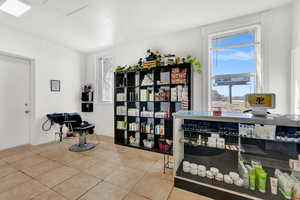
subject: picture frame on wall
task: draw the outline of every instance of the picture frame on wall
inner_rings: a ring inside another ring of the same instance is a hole
[[[60,84],[60,80],[50,80],[50,84],[51,92],[60,92],[61,87]]]

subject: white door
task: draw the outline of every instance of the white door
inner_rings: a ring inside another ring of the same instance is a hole
[[[29,85],[30,65],[30,61],[7,56],[0,55],[0,119],[0,150],[8,148],[22,145],[29,144],[29,112],[27,113],[29,110]]]

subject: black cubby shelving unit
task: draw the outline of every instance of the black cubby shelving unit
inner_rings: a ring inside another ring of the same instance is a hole
[[[185,63],[186,64],[181,64],[158,67],[150,69],[143,69],[135,71],[115,72],[114,105],[115,144],[127,146],[167,154],[172,154],[172,150],[167,152],[159,149],[159,139],[166,139],[173,140],[173,119],[172,114],[182,109],[182,105],[181,101],[171,101],[171,88],[174,88],[180,85],[188,89],[188,105],[184,108],[191,111],[192,105],[192,71],[191,64]],[[173,83],[171,74],[173,69],[186,70],[185,83]],[[159,88],[168,88],[170,92],[168,100],[157,100],[155,97],[155,93],[159,92]],[[146,101],[141,98],[141,90],[144,89],[151,90],[153,95],[153,99],[149,99]],[[141,129],[143,123],[152,124],[154,131],[151,133],[144,133]],[[164,126],[164,135],[159,135],[155,134],[155,126],[159,124]],[[169,83],[165,82],[161,83],[161,72],[169,72]],[[155,112],[166,111],[167,109],[169,116],[165,118],[161,118],[155,117]],[[143,141],[145,139],[149,139],[155,142],[153,148],[149,148],[145,147]],[[142,85],[144,77],[149,75],[152,77],[153,82],[152,84]],[[138,115],[134,116],[129,116],[127,110],[131,108],[135,108],[138,109]],[[139,129],[135,131],[129,130],[129,123],[132,123],[135,122],[139,124]],[[117,114],[117,106],[123,106],[126,108],[126,112],[121,115]],[[153,116],[145,117],[141,116],[142,110],[145,110],[153,112]],[[124,129],[120,129],[116,126],[118,121],[122,121],[126,122],[126,126]],[[132,145],[129,140],[130,135],[139,140],[137,144]],[[125,99],[116,98],[120,93],[124,93]]]
[[[94,92],[90,91],[88,92],[82,92],[81,95],[81,111],[84,112],[93,112],[94,106]]]

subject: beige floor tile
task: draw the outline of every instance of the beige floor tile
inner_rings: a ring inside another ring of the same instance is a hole
[[[22,152],[30,150],[33,147],[30,145],[24,145],[22,146],[16,147],[7,149],[0,151],[0,158],[3,157],[7,157],[17,154],[22,153]]]
[[[114,137],[108,136],[96,135],[98,140],[102,142],[110,143],[110,144],[114,143]]]
[[[27,176],[24,174],[20,172],[16,172],[16,173],[11,174],[7,176],[1,178],[0,181],[0,193],[3,192],[8,191],[8,190],[13,188],[20,184],[21,184],[27,181],[32,180],[29,176]]]
[[[78,138],[76,137],[67,137],[69,138],[65,138],[63,141],[63,143],[65,143],[69,145],[70,146],[74,144],[78,143]]]
[[[49,171],[53,169],[59,168],[63,166],[62,165],[55,161],[47,160],[47,161],[39,163],[39,164],[32,166],[27,167],[22,169],[23,172],[32,177],[36,177]]]
[[[110,175],[114,172],[119,169],[119,166],[116,164],[112,162],[106,162],[108,161],[101,163],[99,163],[97,164],[84,170],[84,172],[91,175],[101,179],[104,179]]]
[[[12,189],[0,194],[0,199],[3,200],[29,200],[33,198],[33,197],[46,191],[49,190],[49,189],[41,184],[34,180],[31,180],[17,186]]]
[[[104,149],[99,147],[100,146],[96,146],[96,147],[88,151],[79,152],[81,153],[79,154],[90,156],[99,156],[99,154],[104,154]]]
[[[117,151],[118,150],[116,146],[111,144],[111,143],[104,142],[100,141],[97,146],[99,148],[104,149],[102,150]]]
[[[60,147],[56,148],[52,148],[48,147],[49,149],[47,151],[43,151],[40,153],[38,154],[41,155],[43,157],[44,157],[51,160],[56,160],[60,157],[63,156],[61,155],[65,153],[69,150],[58,148]]]
[[[155,175],[156,176],[160,176],[158,177],[166,180],[174,182],[173,181],[173,170],[171,169],[166,168],[165,170],[165,174],[164,171],[163,160],[160,160],[158,161],[151,167],[146,171],[149,173],[151,173]]]
[[[32,147],[30,150],[31,151],[35,153],[39,153],[48,152],[54,150],[67,150],[67,146],[68,147],[71,145],[61,142],[56,141],[54,142],[43,144],[37,145]]]
[[[0,160],[0,167],[8,164],[8,163],[1,159]]]
[[[10,163],[17,162],[15,161],[21,160],[23,159],[34,155],[34,153],[26,150],[24,151],[23,151],[19,153],[14,154],[6,157],[3,157],[2,159],[7,162]]]
[[[51,188],[60,183],[64,181],[79,173],[79,171],[69,167],[63,166],[64,167],[57,168],[49,171],[36,177],[37,180],[43,184]]]
[[[151,199],[154,200],[166,200],[173,187],[173,183],[169,181],[159,178],[159,177],[148,174],[147,174],[139,181],[133,190],[133,192]]]
[[[112,158],[108,156],[114,153],[113,151],[104,149],[98,146],[97,147],[91,150],[83,152],[81,152],[81,154],[89,156],[97,157],[99,159],[103,160],[112,159]]]
[[[90,156],[85,156],[81,158],[70,162],[66,164],[66,165],[82,171],[100,162],[96,157]]]
[[[129,192],[117,186],[111,184],[109,183],[103,182],[101,183],[100,183],[80,198],[80,200],[122,200],[128,193]]]
[[[144,171],[140,171],[140,170],[122,167],[118,169],[106,178],[105,181],[113,184],[126,189],[129,190],[131,190],[144,175],[145,173]]]
[[[150,199],[137,194],[135,194],[131,192],[126,196],[125,200],[150,200]]]
[[[125,165],[123,166],[129,167],[134,169],[143,170],[145,171],[152,167],[155,163],[155,161],[146,159],[137,158],[133,158],[129,160],[128,160],[123,163]]]
[[[173,188],[173,189],[168,199],[169,200],[214,200],[203,196],[198,195],[187,191],[176,188]]]
[[[1,178],[10,174],[18,172],[17,171],[17,170],[9,165],[4,165],[0,167],[0,178]]]
[[[92,176],[86,174],[80,173],[54,187],[53,190],[60,194],[66,198],[71,200],[72,199],[76,199],[82,195],[97,184],[98,183],[103,181]]]
[[[51,160],[59,162],[63,164],[66,164],[84,157],[83,155],[77,152],[72,152],[67,149],[64,149],[60,147],[52,149],[51,149],[48,151],[41,152],[40,155]],[[55,144],[56,146],[58,145],[56,144]]]
[[[67,200],[64,197],[57,193],[51,190],[49,190],[45,192],[39,195],[38,195],[31,200]]]
[[[76,152],[71,152],[67,150],[67,152],[61,153],[62,154],[55,159],[54,160],[63,164],[67,164],[75,160],[77,160],[84,157],[84,156]]]
[[[140,157],[142,158],[156,161],[161,160],[163,159],[163,155],[158,153],[145,151],[140,151],[139,154]]]
[[[10,164],[17,169],[21,170],[38,164],[44,162],[48,160],[48,159],[45,158],[38,155],[32,155],[34,156],[27,157],[23,159],[17,161],[13,163]]]

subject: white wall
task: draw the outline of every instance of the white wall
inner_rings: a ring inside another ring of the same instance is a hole
[[[207,36],[205,30],[232,27],[247,25],[258,23],[262,24],[263,45],[262,49],[263,53],[263,86],[264,92],[274,92],[277,96],[277,109],[273,112],[285,114],[289,112],[290,78],[290,68],[291,24],[290,26],[291,17],[290,13],[291,9],[290,6],[284,6],[267,12],[235,19],[210,25],[204,27],[200,27],[183,31],[132,42],[120,45],[107,50],[88,54],[86,58],[86,74],[85,83],[90,83],[95,84],[95,74],[96,58],[100,56],[113,56],[115,60],[115,65],[129,65],[137,62],[138,58],[143,57],[146,50],[150,48],[160,50],[161,52],[174,53],[179,56],[190,55],[197,56],[204,64],[204,75],[194,74],[193,102],[195,110],[205,110],[206,88],[206,84],[205,74],[207,66],[203,55],[207,49],[204,43]],[[96,132],[100,134],[109,135],[113,135],[113,105],[103,104],[97,104],[94,113],[85,115],[96,124]]]
[[[291,32],[292,28],[291,23],[291,7],[292,6],[288,5],[283,7],[277,8],[266,14],[262,16],[263,46],[263,88],[264,92],[270,92],[276,94],[276,108],[273,112],[281,114],[285,114],[290,113],[290,76],[291,56],[290,52],[291,48]]]
[[[133,41],[129,43],[110,49],[106,51],[98,52],[87,55],[86,75],[86,79],[85,83],[90,83],[95,84],[95,76],[96,58],[100,56],[110,55],[114,57],[114,63],[117,67],[117,65],[133,64],[137,62],[139,58],[145,57],[145,53],[147,49],[151,48],[163,52],[176,53],[176,55],[185,56],[190,54],[198,57],[199,58],[201,54],[201,29],[197,28],[195,29],[187,30],[180,32],[175,33],[161,36],[153,38],[149,38],[142,41]],[[96,104],[94,113],[90,114],[83,115],[88,119],[92,121],[96,124],[96,132],[105,135],[113,135],[113,129],[114,125],[113,120],[114,119],[113,112],[113,104]],[[195,74],[194,79],[196,86],[201,84],[200,76]],[[195,102],[200,102],[200,95],[195,95]],[[201,93],[195,90],[194,94],[200,94]],[[194,106],[199,109],[199,104]]]
[[[44,143],[54,139],[53,131],[48,135],[41,131],[41,125],[43,120],[45,120],[45,114],[56,112],[72,112],[79,111],[79,94],[81,81],[80,72],[80,54],[77,52],[47,41],[35,37],[1,25],[0,28],[0,51],[28,58],[34,59],[35,63],[34,70],[34,88],[33,88],[35,95],[34,101],[35,105],[35,109],[32,114],[33,118],[33,125],[31,135],[31,143],[34,144]],[[61,80],[61,93],[50,93],[50,79],[56,79]]]
[[[292,6],[292,11],[293,19],[292,17],[293,27],[293,41],[292,48],[295,49],[295,48],[300,46],[300,1],[298,0],[294,0]]]

